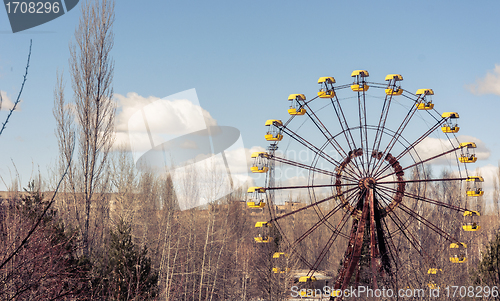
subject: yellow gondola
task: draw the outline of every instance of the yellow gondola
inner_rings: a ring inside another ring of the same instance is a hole
[[[454,243],[450,244],[450,251],[451,255],[449,259],[453,263],[463,263],[467,261],[467,256],[466,254],[467,246],[465,243],[457,242],[458,243]]]
[[[398,74],[389,74],[385,77],[385,81],[389,81],[393,80],[398,81],[402,81],[403,79],[402,75]]]
[[[463,150],[459,161],[462,163],[473,163],[477,161],[477,156],[476,158],[475,154],[471,154],[469,153],[469,149],[474,148],[476,148],[476,144],[473,142],[463,142],[465,143],[460,143],[460,148],[464,149],[465,148],[466,149],[466,153],[464,155]]]
[[[287,254],[283,252],[276,252],[273,254],[273,258],[278,259],[276,258],[284,257],[288,257],[288,254]]]
[[[283,137],[283,136],[279,127],[284,125],[283,124],[280,120],[267,120],[265,124],[265,126],[269,127],[267,132],[264,138],[268,141],[281,141]]]
[[[337,81],[332,77],[320,77],[318,80],[318,84],[320,84],[320,89],[318,93],[317,92],[318,97],[323,98],[331,98],[335,97],[335,94],[333,84]]]
[[[418,89],[416,93],[416,95],[422,95],[424,96],[419,96],[419,100],[421,97],[421,101],[420,102],[416,104],[418,110],[430,110],[434,108],[434,104],[433,104],[431,99],[427,100],[427,95],[434,95],[434,93],[432,89]]]
[[[259,237],[254,237],[255,242],[258,243],[269,243],[270,241],[270,239],[267,235],[266,237],[258,236]]]
[[[477,147],[475,143],[473,142],[463,142],[459,144],[459,147],[462,148],[475,148]]]
[[[314,276],[303,276],[299,278],[299,282],[309,282],[316,281],[316,277]]]
[[[459,159],[460,162],[463,163],[473,163],[477,161],[477,157],[476,157],[473,155],[469,157],[462,155]]]
[[[439,288],[439,286],[436,282],[437,279],[436,278],[441,274],[442,270],[443,269],[433,268],[429,268],[428,272],[430,280],[428,284],[428,287],[431,289],[435,289]]]
[[[475,197],[482,196],[484,193],[484,191],[480,188],[475,190],[471,191],[473,190],[468,190],[467,192],[467,196]]]
[[[288,98],[288,100],[292,102],[290,107],[287,112],[291,115],[303,115],[306,113],[306,109],[303,108],[299,101],[305,101],[306,99],[305,95],[303,94],[290,94]]]
[[[437,273],[442,271],[442,269],[433,268],[429,268],[428,273],[429,274],[439,274]]]
[[[261,233],[259,233],[257,237],[254,237],[255,242],[258,243],[269,243],[272,239],[272,238],[268,236],[268,232],[267,227],[268,229],[269,225],[267,222],[258,222],[255,224],[255,228],[261,228]]]
[[[247,191],[247,193],[251,194],[249,198],[249,201],[247,201],[247,206],[251,208],[261,208],[265,207],[265,203],[263,198],[264,197],[260,195],[265,193],[265,188],[261,187],[249,187]]]
[[[368,71],[364,70],[356,70],[351,73],[351,77],[355,77],[355,82],[351,85],[351,89],[356,92],[364,92],[368,90],[369,88],[364,79],[364,78],[369,76],[369,75]]]
[[[445,133],[457,133],[459,130],[460,129],[456,123],[452,121],[459,118],[459,117],[458,113],[454,112],[446,112],[442,114],[442,118],[446,118],[447,120],[447,122],[445,126],[441,127],[442,131]]]
[[[310,289],[304,289],[299,291],[299,294],[301,298],[307,298],[306,300],[310,300],[309,298],[316,298],[317,294],[316,295],[316,290]]]
[[[252,165],[250,169],[252,173],[265,173],[270,169],[266,166],[267,164],[266,158],[267,159],[269,155],[265,152],[255,152],[251,154],[251,157],[253,161]]]
[[[463,215],[464,217],[464,222],[462,226],[463,230],[466,231],[477,231],[481,229],[481,228],[478,221],[480,214],[478,211],[474,211],[470,210],[472,211],[465,211]]]
[[[399,74],[390,74],[385,77],[385,81],[388,81],[388,87],[384,90],[387,95],[397,96],[398,95],[402,95],[403,91],[403,90],[400,85],[396,87],[396,83],[403,80],[403,77]]]
[[[273,255],[273,260],[275,263],[276,267],[272,267],[274,268],[272,269],[274,273],[286,273],[290,271],[291,270],[288,266],[287,261],[289,256],[287,253],[281,252],[275,252]]]
[[[288,273],[291,269],[287,267],[288,268],[281,269],[278,267],[273,267],[272,270],[274,273]]]
[[[434,108],[434,104],[430,102],[428,103],[422,103],[424,102],[416,104],[418,110],[430,110]]]
[[[463,155],[463,153],[459,159],[460,162],[463,163],[475,163],[477,160],[477,156],[476,158],[474,154],[473,154],[469,156]]]
[[[480,176],[472,176],[467,178],[466,182],[470,182],[468,183],[467,184],[467,196],[474,197],[482,196],[484,193],[484,192],[478,183],[484,182],[484,179]],[[470,186],[469,183],[472,182],[475,184],[472,186]]]

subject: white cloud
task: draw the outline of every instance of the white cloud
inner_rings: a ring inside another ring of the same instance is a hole
[[[174,137],[205,129],[209,126],[213,126],[217,125],[216,120],[204,109],[199,105],[194,88],[162,99],[155,96],[143,97],[134,92],[129,93],[125,96],[116,93],[114,97],[117,102],[118,112],[115,125],[116,131],[116,139],[115,146],[125,145],[130,150],[130,141],[133,141],[134,146],[134,150],[146,151],[151,148],[151,140],[155,146]],[[148,134],[146,128],[146,123],[151,135],[151,139]],[[192,144],[185,147],[193,147]]]
[[[1,91],[0,89],[0,94],[2,99],[1,106],[1,110],[7,111],[12,109],[14,105],[14,102],[10,99],[5,91]],[[16,107],[16,111],[20,111],[20,106],[19,103]],[[22,100],[21,101],[22,103]]]
[[[124,132],[128,131],[128,121],[131,116],[138,111],[144,106],[153,102],[160,99],[160,98],[152,96],[146,98],[141,96],[134,92],[130,92],[125,96],[115,93],[114,97],[117,102],[117,108],[119,112],[116,117],[116,130],[119,132]]]
[[[474,94],[478,95],[487,94],[491,94],[500,95],[500,65],[495,64],[495,67],[493,71],[488,71],[485,77],[476,80],[475,84],[466,85],[466,88]]]

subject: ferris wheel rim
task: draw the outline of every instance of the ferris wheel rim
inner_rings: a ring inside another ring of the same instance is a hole
[[[366,107],[363,107],[365,116],[364,125],[361,119],[361,113],[360,113],[360,124],[356,126],[352,127],[347,126],[344,130],[344,128],[334,136],[329,133],[327,133],[331,136],[330,140],[327,136],[327,140],[324,144],[320,149],[324,149],[332,140],[342,134],[355,130],[360,130],[361,145],[366,144],[366,147],[360,148],[364,155],[372,152],[380,150],[375,146],[377,143],[377,138],[375,138],[374,142],[374,147],[370,148],[368,145],[368,137],[367,133],[368,129],[377,131],[376,132],[378,136],[379,132],[381,136],[387,135],[386,131],[390,131],[395,139],[394,144],[389,148],[380,153],[380,156],[383,157],[389,155],[393,145],[399,142],[403,145],[402,140],[406,141],[411,147],[416,156],[419,159],[415,160],[415,159],[410,151],[398,155],[395,161],[399,164],[399,159],[409,154],[414,164],[411,165],[404,168],[405,169],[412,167],[417,169],[417,177],[419,180],[421,176],[418,168],[420,164],[422,166],[421,171],[425,178],[426,171],[423,164],[429,160],[422,160],[417,150],[413,148],[422,141],[417,141],[411,144],[402,134],[404,127],[406,127],[411,119],[413,115],[409,118],[407,123],[404,125],[403,130],[399,131],[399,127],[397,131],[391,130],[385,126],[385,120],[384,125],[380,128],[380,121],[378,126],[369,124],[366,123]],[[374,177],[370,177],[370,172],[371,156],[369,160],[370,161],[366,160],[367,164],[367,171],[365,170],[365,166],[362,160],[360,165],[363,169],[363,174],[364,176],[358,184],[359,187],[363,187],[369,191],[373,191],[371,190],[370,185],[382,184],[386,184],[397,183],[405,185],[413,181],[401,179],[397,181],[388,181],[377,183],[378,177],[384,175],[384,173],[391,165],[394,169],[394,164],[386,164],[383,168],[381,164],[378,168],[373,168],[372,172],[376,173]],[[311,200],[317,200],[315,190],[315,188],[319,188],[320,186],[314,184],[315,176],[318,172],[320,170],[316,168],[319,158],[318,153],[315,152],[315,156],[311,164],[308,172],[309,176],[307,177],[308,181],[309,198],[311,201],[310,205],[314,205],[312,207],[315,211],[320,221],[330,214],[333,210],[325,215],[322,211],[320,215],[316,209],[321,210],[319,206],[319,202],[314,202]],[[425,189],[422,197],[419,195],[421,190],[417,189],[418,194],[416,196],[409,193],[404,190],[398,192],[403,196],[414,200],[414,204],[416,207],[417,202],[426,201],[432,202],[436,205],[442,206],[442,203],[436,201],[429,198],[430,199],[425,200]],[[286,238],[285,234],[280,227],[277,221],[277,217],[276,212],[274,212],[275,206],[274,199],[269,201],[270,208],[269,209],[271,219],[270,221],[276,222],[278,230],[280,231],[282,236]],[[396,206],[404,202],[401,199],[397,204],[397,205],[385,214],[381,219],[385,223],[386,221],[385,216],[398,216],[392,211],[399,207],[402,211],[407,210],[413,213],[413,210],[405,206],[403,203],[402,206]],[[401,228],[393,233],[391,233],[387,225],[385,226],[387,230],[387,239],[392,241],[392,236],[394,233],[401,232],[404,234],[409,227],[410,222],[407,224],[403,224],[403,228]],[[443,120],[439,121],[435,116],[431,114],[437,122],[431,132],[435,131],[443,124]],[[382,195],[390,193],[390,189],[381,189],[379,196],[381,200],[388,197]],[[292,115],[286,123],[282,124],[283,128],[287,128],[289,123],[298,115]],[[371,87],[380,88],[384,88],[383,84],[372,83],[370,82],[365,82],[371,84]],[[454,180],[462,181],[469,178],[458,178],[442,179],[445,181],[456,181]],[[308,110],[310,109],[308,104],[318,97],[314,97],[314,98],[306,102],[304,98],[304,104]],[[342,85],[344,86],[335,87],[335,91],[336,90],[347,88],[352,85]],[[449,209],[453,209],[459,211],[469,210],[468,209],[456,207],[455,208],[447,207]],[[362,93],[358,91],[358,101],[361,94],[364,101],[365,93],[364,89]],[[338,231],[336,227],[335,230],[332,230],[332,235],[339,234],[342,228]],[[432,182],[439,181],[439,179],[429,179],[425,182]],[[272,160],[275,156],[275,150],[270,152]],[[459,167],[459,171],[461,174],[460,167],[460,163],[457,155],[457,164]],[[450,135],[446,134],[446,136],[450,142],[453,147],[453,143],[451,142]],[[337,196],[343,196],[342,191],[337,191]],[[448,240],[457,240],[448,235]],[[377,163],[385,161],[380,159],[374,161]],[[365,141],[363,141],[363,129],[365,132]],[[301,186],[295,186],[297,187],[292,187],[293,189],[298,188],[305,188]],[[417,101],[403,94],[406,97],[410,99],[415,102]],[[407,212],[408,215],[416,219],[416,217]],[[335,185],[330,185],[333,192]],[[412,107],[414,115],[417,110]],[[345,192],[347,190],[347,186],[343,186]],[[403,89],[403,91],[408,93],[414,95],[406,90]],[[346,236],[337,235],[335,239],[339,236],[346,238]],[[279,141],[276,141],[274,145],[278,145]],[[465,170],[468,176],[467,169],[465,164]],[[394,221],[395,226],[400,224]],[[340,190],[340,186],[337,185],[336,188]],[[453,131],[453,136],[458,140]],[[328,217],[325,222],[321,223],[328,223]],[[330,241],[330,239],[325,246],[325,249]],[[271,190],[275,187],[267,187]],[[346,205],[345,203],[341,208],[343,209]],[[323,251],[319,254],[324,256]],[[312,266],[317,268],[316,263]],[[382,140],[383,139],[379,139],[379,145]],[[443,231],[446,236],[448,234],[444,231]],[[457,154],[456,152],[457,148],[453,150]],[[393,257],[393,260],[396,261],[396,258]],[[348,152],[353,151],[351,148]],[[368,154],[364,157],[368,158]],[[426,111],[430,114],[432,112]],[[428,136],[421,136],[425,138]],[[440,156],[445,154],[443,152]],[[334,226],[330,224],[331,228]],[[387,177],[386,174],[383,178]],[[345,216],[340,220],[342,221]],[[410,243],[413,242],[409,239]],[[420,99],[420,95],[417,99]],[[415,106],[415,103],[411,104]],[[315,112],[312,109],[311,112]],[[423,218],[421,215],[419,218]],[[392,175],[390,173],[388,176]],[[361,107],[360,108],[360,112],[361,112]],[[330,178],[333,180],[333,177]],[[324,200],[319,201],[323,202]],[[392,99],[392,95],[390,98]],[[396,139],[396,135],[398,136]],[[392,174],[396,173],[396,171]],[[387,101],[387,95],[386,98]]]

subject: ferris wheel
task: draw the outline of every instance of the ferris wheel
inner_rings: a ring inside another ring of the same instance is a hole
[[[480,229],[478,211],[469,209],[470,199],[481,196],[484,192],[481,187],[482,177],[468,174],[467,165],[476,162],[475,142],[458,141],[456,134],[460,129],[457,122],[458,112],[439,113],[433,105],[433,89],[418,89],[415,94],[401,87],[402,75],[388,74],[384,83],[368,82],[369,73],[365,70],[354,70],[351,75],[354,82],[338,86],[334,77],[320,77],[318,83],[320,88],[315,97],[309,99],[303,94],[291,94],[288,98],[288,120],[274,119],[267,120],[265,138],[269,143],[267,151],[253,153],[251,172],[267,175],[264,187],[249,187],[249,207],[266,209],[266,219],[254,225],[263,233],[254,239],[257,244],[279,244],[273,257],[295,256],[309,272],[298,280],[305,283],[315,282],[318,271],[339,269],[335,276],[334,288],[344,290],[356,273],[361,261],[368,258],[367,265],[371,271],[372,287],[377,288],[377,277],[393,275],[397,269],[398,255],[394,237],[402,237],[426,260],[429,275],[438,274],[441,270],[409,228],[410,223],[416,222],[444,240],[449,251],[449,262],[459,264],[467,261],[467,244],[461,240],[457,232],[442,228],[422,212],[422,203],[448,211],[462,221],[461,231],[472,233]],[[453,200],[442,200],[428,193],[428,186],[450,184],[463,196]],[[439,177],[432,177],[427,168],[427,164],[441,164],[449,171]],[[298,196],[306,200],[300,204],[291,204],[286,201]],[[342,256],[334,258],[333,248]],[[301,228],[296,227],[301,220]]]

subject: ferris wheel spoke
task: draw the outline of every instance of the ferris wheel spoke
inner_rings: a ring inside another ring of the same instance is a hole
[[[412,150],[421,142],[426,138],[432,133],[446,121],[446,117],[442,119],[437,121],[437,122],[434,126],[421,136],[402,152],[397,156],[396,155],[396,160],[400,159],[405,155]],[[375,177],[377,177],[389,168],[390,168],[390,164],[386,164],[384,168],[380,169],[381,165],[380,164],[375,173]],[[390,149],[389,151],[392,150],[392,145]]]
[[[295,249],[293,248],[291,248],[291,246],[290,242],[286,236],[283,236],[288,245],[288,249],[291,255],[292,254],[296,254],[303,263],[310,269],[312,269],[313,265],[299,252],[295,251]],[[283,231],[279,225],[280,224],[276,223],[277,227],[281,234]]]
[[[327,220],[345,206],[345,203],[340,203],[334,208],[326,215],[322,217],[319,221],[304,233],[297,239],[291,244],[286,238],[289,248],[290,249],[295,250],[296,246],[302,241],[309,235],[313,233],[313,231],[323,224],[325,224],[329,229],[331,231],[340,235],[342,230],[343,226],[338,230],[338,225],[334,228]],[[304,207],[269,221],[272,222],[285,217],[292,215],[305,209],[308,209]],[[308,267],[312,270],[313,266],[309,263],[307,261],[299,252],[295,252],[298,253],[302,260],[307,263]],[[349,211],[346,211],[343,216],[342,220],[349,216]],[[310,205],[308,207],[319,204],[318,202]],[[322,202],[331,199],[331,197],[321,201]],[[274,223],[278,225],[278,223]]]
[[[418,201],[422,201],[431,204],[436,205],[450,209],[454,210],[458,212],[464,212],[468,210],[468,209],[449,204],[436,200],[421,196],[409,193],[405,191],[404,196]],[[394,192],[398,191],[396,189],[389,187],[379,187],[381,188],[388,191]]]
[[[393,239],[391,235],[386,235],[385,237],[387,241],[387,244],[391,246],[388,249],[388,256],[389,254],[392,259],[392,263],[393,261],[396,266],[396,270],[398,270],[399,261],[398,263],[399,257],[394,253],[397,249],[394,243]],[[386,233],[390,233],[390,230],[387,223],[386,219],[385,218],[381,220],[385,228]],[[392,277],[392,271],[388,271],[391,275]]]
[[[357,191],[353,190],[347,194],[346,201],[348,204],[355,208],[357,205],[359,201],[359,194]]]
[[[331,196],[316,202],[310,204],[296,210],[290,212],[278,217],[275,217],[268,221],[269,222],[273,222],[299,212],[307,209],[313,206],[316,206],[327,201],[334,199],[339,197],[341,195],[336,194],[336,195]],[[347,193],[351,191],[356,189],[357,188],[353,188],[349,189],[342,193]]]
[[[302,261],[306,263],[310,270],[314,271],[316,269],[315,264],[311,265],[296,249],[297,245],[301,242],[308,236],[312,234],[317,228],[323,224],[332,216],[336,213],[342,208],[344,207],[344,204],[340,203],[326,215],[321,219],[318,222],[305,232],[291,244],[288,241],[288,248],[291,252],[296,254],[300,257]],[[346,219],[349,215],[347,210],[343,216],[341,220],[333,232],[334,233],[340,234],[343,227],[346,222],[347,222],[348,218]],[[339,224],[344,220],[345,220],[340,229],[337,229]]]
[[[367,175],[366,167],[364,161],[368,159],[368,144],[367,129],[366,112],[365,91],[361,92],[358,92],[358,109],[360,137],[361,148],[365,154],[365,156],[361,156],[360,160],[362,165],[363,172],[363,176]]]
[[[377,184],[386,184],[405,183],[411,183],[430,182],[434,182],[453,181],[462,181],[468,179],[466,178],[440,178],[438,179],[425,179],[409,180],[395,181],[377,182]]]
[[[418,213],[404,205],[405,204],[399,204],[398,208],[416,219],[439,235],[447,240],[454,242],[458,242],[458,240],[428,220]]]
[[[286,126],[298,115],[291,115],[290,118],[282,125]]]
[[[382,109],[381,115],[376,129],[374,141],[372,149],[375,150],[379,149],[382,139],[383,133],[385,129],[385,125],[388,115],[393,95],[391,94],[386,94],[386,95]],[[369,173],[370,173],[370,169],[372,162],[373,157],[369,155],[368,172]],[[392,86],[393,89],[396,85],[396,81],[393,81]]]
[[[339,100],[336,94],[335,95],[335,101],[332,99],[330,99],[341,128],[341,130],[351,151],[357,149],[355,140],[354,139],[351,132],[347,130],[349,129],[349,127],[348,123]],[[353,162],[361,175],[361,171],[359,167],[358,160],[359,159],[354,159]]]
[[[340,203],[333,209],[329,212],[324,217],[319,220],[311,227],[306,231],[298,238],[293,242],[292,247],[293,248],[298,244],[304,240],[305,238],[311,234],[318,228],[323,224],[325,223],[327,219],[328,219],[336,213],[342,208],[344,207],[344,204]],[[344,212],[344,218],[347,214],[348,212],[347,210],[345,214]]]
[[[334,183],[336,184],[331,184],[311,185],[293,186],[273,187],[269,187],[265,189],[268,190],[279,190],[296,189],[315,188],[335,187],[342,186],[357,186],[347,191],[357,189],[355,188],[359,185],[355,183],[344,183],[338,184]],[[329,197],[334,198],[338,196],[338,194],[334,196]],[[344,193],[347,192],[346,190]]]
[[[416,166],[420,165],[438,158],[453,152],[461,148],[459,147],[447,151],[440,154],[418,162],[404,168],[401,170],[403,171]],[[380,180],[393,175],[397,173],[396,172],[392,172],[394,173],[387,174],[383,176],[376,179],[376,180]]]
[[[388,199],[382,195],[381,195],[379,191],[380,187],[378,186],[377,185],[375,191],[376,193],[379,197],[378,201],[382,200],[385,207],[389,206],[391,202],[391,200],[390,198]],[[380,205],[383,205],[381,204],[380,203],[379,201],[379,204]],[[380,207],[379,209],[381,209]]]
[[[417,110],[416,106],[412,106],[403,120],[396,131],[394,136],[391,139],[383,152],[383,155],[390,153],[392,149],[402,135],[403,132],[409,123],[411,119]],[[381,162],[377,162],[374,169],[374,173],[375,175],[382,164],[381,163]]]
[[[339,122],[341,129],[341,130],[344,134],[346,141],[348,144],[350,149],[352,150],[357,148],[356,145],[355,141],[352,135],[349,131],[345,131],[350,128],[349,127],[347,120],[344,113],[343,112],[342,107],[338,98],[336,94],[335,97],[335,101],[332,99],[330,99],[331,103]]]
[[[439,228],[419,214],[412,209],[401,203],[395,208],[398,208],[409,217],[412,217],[419,221],[427,227],[437,233],[442,237],[448,240],[453,240],[453,238],[447,233]],[[408,233],[412,233],[408,230],[408,228],[401,220],[398,215],[395,211],[392,211],[388,216],[392,214],[400,221],[403,226],[401,229],[404,227],[408,232]],[[387,192],[381,191],[383,193],[387,195],[388,196]]]
[[[329,176],[333,176],[337,175],[334,172],[322,169],[308,165],[296,162],[297,161],[290,160],[273,155],[269,155],[269,159],[271,159],[277,162],[308,170],[319,173]],[[342,178],[349,181],[355,182],[356,180],[352,178],[342,175]]]
[[[348,192],[346,191],[348,195],[347,196],[345,199],[345,202],[342,202],[343,206],[350,203],[350,202],[354,197],[355,195],[350,193],[351,191]],[[331,231],[334,232],[336,231],[336,227],[331,224],[328,220],[329,219],[325,219],[324,225]],[[321,210],[318,210],[315,208],[319,206],[315,206],[314,209],[319,218],[322,219],[324,218],[324,214],[322,214]],[[346,236],[342,235],[340,235],[344,237]],[[349,213],[349,210],[345,210],[348,211]]]
[[[304,256],[298,252],[295,252],[295,251],[293,248],[290,252],[290,254],[296,254],[302,262],[308,266],[310,268],[312,268],[312,266]],[[284,233],[279,223],[274,223],[274,224],[280,233]],[[288,246],[288,248],[289,250],[291,245],[290,242],[286,236],[287,235],[282,235]]]
[[[310,272],[312,277],[315,271],[316,271],[326,255],[328,251],[338,237],[344,227],[347,224],[348,218],[345,217],[349,217],[348,211],[346,211],[343,217],[335,229],[327,242],[321,251],[316,261],[313,265],[313,267]]]
[[[360,180],[359,179],[361,174],[361,171],[356,160],[356,158],[352,158],[354,159],[349,162],[353,162],[354,166],[354,167],[350,164],[349,163],[346,167],[345,165],[344,171],[350,175],[355,175],[358,177],[353,179],[355,182]],[[344,178],[346,177],[342,174],[340,174],[340,179]],[[334,176],[338,176],[337,172]],[[353,169],[356,168],[357,170],[357,171]]]
[[[290,255],[294,255],[294,254],[298,256],[301,261],[310,269],[314,268],[313,267],[313,265],[301,254],[293,249],[292,249],[288,251],[290,254]]]
[[[314,112],[309,106],[308,104],[304,105],[307,107],[306,113],[308,116],[318,129],[332,146],[338,153],[342,152],[342,155],[346,157],[347,153],[335,139],[332,134],[328,131],[327,127],[322,123]]]
[[[287,135],[301,144],[322,158],[336,167],[338,167],[341,163],[328,155],[320,149],[315,146],[288,128],[284,127],[282,129],[283,133],[287,134]],[[350,175],[354,178],[356,178],[356,176],[351,174]]]
[[[366,84],[369,84],[370,88],[376,88],[383,89],[387,88],[387,85],[386,85],[379,83],[374,82],[366,81]]]
[[[308,104],[304,104],[307,108],[306,113],[314,124],[319,130],[327,140],[327,141],[339,154],[341,151],[344,157],[348,155],[348,153],[344,150],[340,144],[335,138],[328,130],[328,129],[321,121],[311,108],[310,108]],[[356,168],[357,168],[359,173],[361,174],[361,170],[359,168],[357,164],[355,164]],[[356,148],[352,148],[350,144],[349,143],[349,150],[352,150]],[[321,129],[323,127],[324,131]],[[325,134],[328,133],[328,135]]]
[[[383,199],[386,204],[392,203],[391,202],[392,196],[385,191],[383,191],[379,189],[375,189],[376,193],[379,197],[379,198]],[[407,229],[409,224],[407,224],[401,220],[397,214],[393,211],[386,215],[389,216],[392,214],[394,214],[394,215],[399,222],[401,222],[401,223],[398,228],[401,232],[402,229]]]
[[[352,87],[351,86],[351,84],[343,84],[345,85],[340,85],[335,87],[335,89],[336,91],[341,90],[348,88]]]
[[[392,211],[391,213],[387,215],[407,240],[412,246],[423,258],[427,258],[431,261],[434,261],[432,257],[431,257],[425,252],[423,247],[422,246],[419,241],[408,228],[398,215],[396,212]],[[405,213],[410,216],[406,211]]]
[[[403,229],[399,223],[403,223],[398,216],[398,215],[393,212],[392,213],[388,215],[392,221],[411,245],[423,258],[427,258],[433,261],[432,257],[429,256],[424,250],[424,249],[420,243],[410,231],[406,228]],[[399,222],[398,222],[393,218],[395,217]]]

